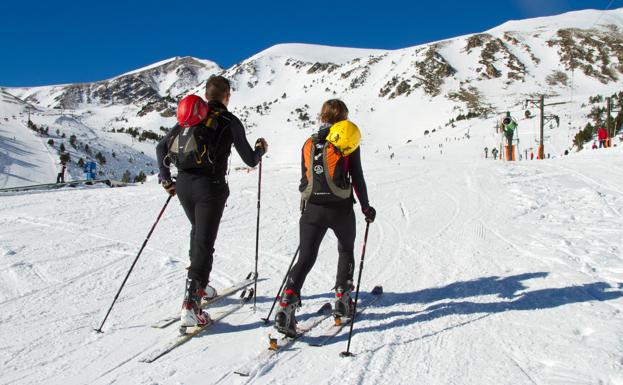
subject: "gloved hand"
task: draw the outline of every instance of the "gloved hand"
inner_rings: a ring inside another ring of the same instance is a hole
[[[376,215],[376,213],[375,209],[371,206],[366,207],[368,208],[362,209],[363,214],[365,215],[365,219],[367,223],[373,223],[375,219]]]
[[[174,196],[176,195],[176,187],[175,182],[174,182],[170,180],[163,180],[162,183],[163,188],[164,188],[169,195]]]
[[[258,148],[262,151],[262,155],[263,155],[267,152],[268,146],[268,145],[265,139],[263,138],[258,138],[255,143],[255,148],[258,149]]]

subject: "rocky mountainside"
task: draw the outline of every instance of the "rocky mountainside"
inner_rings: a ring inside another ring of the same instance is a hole
[[[138,108],[137,115],[143,116],[152,111],[158,112],[164,117],[172,117],[175,104],[177,99],[190,88],[195,86],[220,69],[215,63],[190,57],[180,57],[161,62],[143,69],[124,74],[111,79],[89,83],[72,84],[59,86],[21,89],[12,89],[11,92],[26,101],[46,108],[71,110],[98,107],[131,105]]]

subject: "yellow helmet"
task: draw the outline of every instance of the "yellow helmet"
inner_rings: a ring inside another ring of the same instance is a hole
[[[347,120],[342,120],[332,125],[326,139],[340,150],[343,155],[349,155],[357,149],[360,143],[361,135],[359,128],[353,123]]]

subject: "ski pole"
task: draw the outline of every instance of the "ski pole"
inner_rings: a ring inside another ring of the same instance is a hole
[[[256,237],[255,254],[255,268],[254,289],[254,293],[257,293],[258,266],[259,241],[260,212],[261,185],[262,171],[262,159],[259,163],[258,184],[257,207]],[[254,295],[253,302],[253,311],[256,312],[256,299],[257,295]]]
[[[127,274],[114,298],[114,299],[99,328],[94,330],[99,333],[103,333],[102,328],[108,317],[125,284],[129,277],[138,259],[146,245],[149,239],[157,224],[161,218],[168,204],[173,196],[169,195],[156,220],[143,243]]]
[[[298,254],[300,250],[300,244],[293,257],[286,273],[279,289],[268,314],[266,318],[262,318],[262,319],[266,325],[270,322],[270,316],[278,299],[287,279],[290,271]]]
[[[348,357],[354,355],[350,351],[350,347],[353,330],[353,326],[354,326],[357,307],[358,296],[364,263],[365,251],[367,242],[370,223],[368,222],[366,226],[363,245],[362,252],[359,269],[358,278],[355,297],[354,304],[353,315],[350,324],[350,328],[347,347],[346,351],[340,353],[340,357]]]

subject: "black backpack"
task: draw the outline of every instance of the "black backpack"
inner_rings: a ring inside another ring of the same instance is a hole
[[[186,128],[177,125],[173,128],[174,132],[168,145],[168,156],[172,163],[180,170],[208,168],[213,168],[217,150],[221,138],[226,126],[219,127],[219,119],[222,111],[218,110],[210,110],[206,119],[197,125]]]

